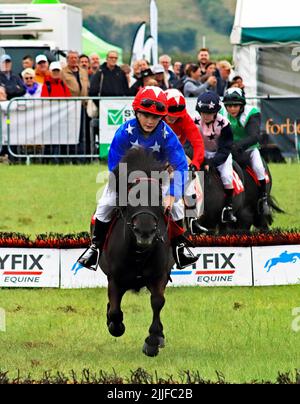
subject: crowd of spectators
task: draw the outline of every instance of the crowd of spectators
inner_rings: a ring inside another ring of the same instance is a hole
[[[65,60],[49,62],[46,54],[39,54],[34,58],[30,55],[25,55],[22,60],[23,71],[19,72],[14,72],[13,60],[9,54],[2,55],[0,59],[0,101],[8,101],[15,97],[37,98],[44,97],[69,97],[92,96],[110,97],[135,96],[140,88],[149,85],[158,86],[164,90],[171,88],[178,88],[186,97],[196,97],[208,90],[216,92],[221,98],[230,86],[236,86],[244,89],[243,79],[238,76],[233,77],[233,68],[229,62],[225,60],[216,62],[212,60],[208,49],[203,48],[198,51],[197,60],[184,64],[178,60],[173,63],[171,57],[166,54],[159,56],[159,64],[151,65],[146,59],[134,61],[132,68],[129,64],[118,65],[119,54],[115,51],[108,51],[105,62],[101,63],[99,55],[95,53],[90,55],[80,54],[75,51],[68,51]],[[81,144],[90,144],[94,141],[90,138],[90,119],[87,114],[86,109],[87,103],[82,103],[80,138]],[[89,153],[92,149],[79,147],[80,153]]]

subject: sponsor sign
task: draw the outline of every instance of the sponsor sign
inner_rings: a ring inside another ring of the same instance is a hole
[[[82,288],[107,287],[107,280],[106,276],[99,267],[97,271],[93,271],[79,266],[76,261],[85,250],[86,249],[71,249],[67,250],[61,250],[61,288]]]
[[[26,249],[4,248],[0,250],[0,287],[59,287],[59,277],[60,251],[52,249]]]
[[[296,155],[300,150],[300,124],[299,120],[300,98],[295,98],[291,99],[285,98],[279,99],[261,99],[262,123],[262,131],[269,135],[270,141],[278,146],[283,153],[287,153],[290,155]]]
[[[172,286],[190,285],[207,286],[252,286],[252,271],[251,248],[236,247],[232,248],[228,247],[213,247],[209,248],[205,247],[194,248],[193,253],[199,256],[198,261],[192,266],[182,270],[173,269],[171,276],[173,282]]]
[[[117,129],[126,121],[135,117],[134,112],[132,108],[132,104],[133,98],[126,98],[122,98],[106,99],[100,99],[100,114],[99,112],[100,120],[100,157],[106,157],[108,153],[111,142]],[[197,116],[197,112],[195,110],[196,98],[186,99],[187,110],[193,118]]]
[[[292,245],[288,246],[253,247],[253,259],[254,281],[254,286],[275,285],[279,285],[296,284],[300,283],[300,245]]]

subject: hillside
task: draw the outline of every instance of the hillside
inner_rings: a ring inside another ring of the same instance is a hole
[[[232,50],[229,40],[229,35],[233,21],[236,0],[157,0],[159,15],[159,42],[160,52],[177,53],[183,53],[194,56],[198,48],[202,47],[204,35],[206,46],[210,48],[211,52],[216,55],[230,55]],[[131,47],[132,40],[137,27],[141,21],[149,22],[149,0],[67,0],[66,3],[82,8],[85,26],[90,29],[105,40],[120,46],[128,53]],[[6,1],[0,0],[0,3],[29,3],[29,0],[14,0]]]

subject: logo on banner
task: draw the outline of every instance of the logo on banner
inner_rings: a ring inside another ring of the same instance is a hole
[[[32,283],[39,283],[40,278],[43,273],[44,269],[41,262],[44,256],[43,254],[36,255],[32,254],[7,254],[5,255],[0,255],[0,272],[4,278],[4,282],[9,283],[7,282],[18,284],[27,282]]]
[[[232,253],[227,254],[225,253],[206,253],[204,254],[198,254],[199,260],[192,266],[192,270],[175,270],[171,272],[171,275],[176,275],[180,276],[185,275],[197,276],[197,282],[204,284],[210,284],[218,282],[232,282],[236,269],[235,265],[233,264],[233,260],[236,254]]]
[[[264,267],[267,271],[268,273],[274,267],[280,264],[284,264],[289,263],[295,264],[298,261],[300,261],[300,253],[296,252],[292,253],[288,253],[287,250],[286,250],[277,257],[270,258],[265,264]]]
[[[126,108],[126,106],[125,106],[121,109],[108,109],[108,125],[112,125],[114,126],[118,125],[122,125],[124,122],[133,117],[133,113],[131,109]]]

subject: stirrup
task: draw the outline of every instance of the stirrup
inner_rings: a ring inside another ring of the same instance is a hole
[[[221,218],[222,223],[235,223],[237,222],[237,218],[234,216],[232,207],[230,206],[225,206],[222,211]],[[226,214],[226,212],[229,212],[229,216],[231,216],[231,218],[229,221],[227,217],[227,220],[224,218]]]
[[[199,224],[197,218],[191,218],[190,221],[189,226],[191,235],[195,235],[205,233],[209,232],[207,231],[209,230]],[[194,231],[193,229],[194,225],[200,231],[198,232]]]
[[[190,248],[185,245],[184,243],[180,243],[180,244],[176,246],[175,251],[175,261],[178,269],[183,269],[193,264],[197,261],[199,257],[195,257]],[[186,248],[189,254],[190,255],[186,255],[184,252],[184,248]],[[184,263],[183,263],[180,258],[184,258],[188,261]],[[181,257],[179,252],[182,248],[182,252]]]
[[[86,249],[82,255],[78,258],[77,262],[84,267],[91,270],[96,271],[99,264],[101,253],[101,251],[95,246],[97,245],[92,244],[91,246]]]

